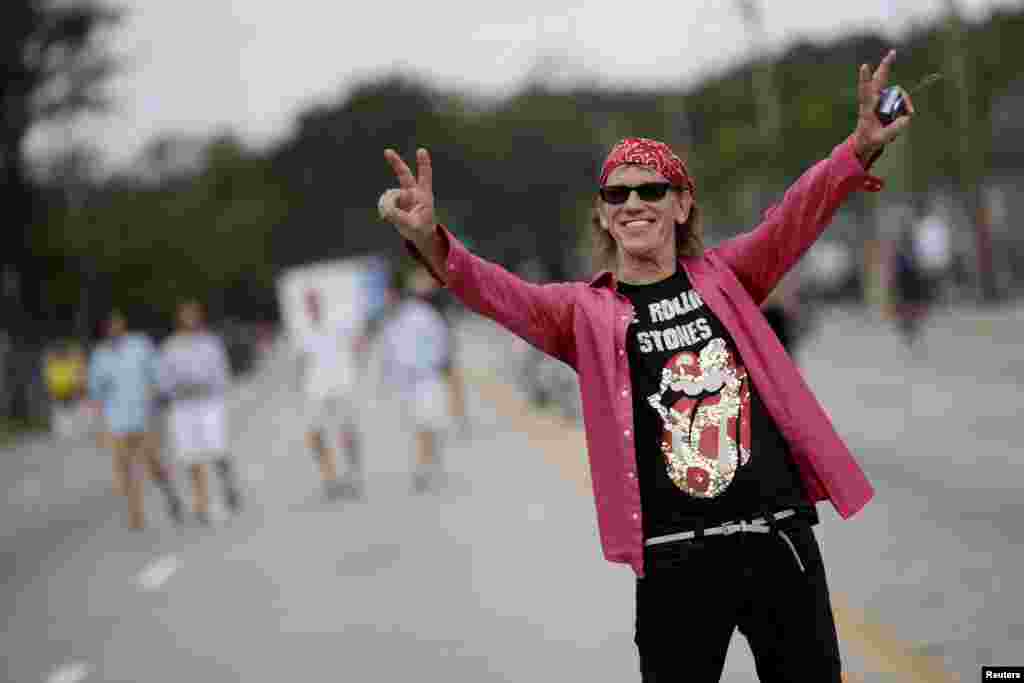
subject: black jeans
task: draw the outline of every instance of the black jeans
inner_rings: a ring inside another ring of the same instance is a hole
[[[841,663],[837,637],[820,550],[810,524],[802,521],[779,521],[780,533],[787,534],[793,548],[776,533],[740,533],[664,544],[645,548],[646,577],[637,580],[635,641],[639,651],[642,680],[646,683],[708,683],[720,680],[732,634],[736,628],[748,639],[760,681],[767,683],[802,681],[841,683]]]

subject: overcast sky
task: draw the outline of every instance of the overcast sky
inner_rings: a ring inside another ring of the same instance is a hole
[[[644,3],[602,0],[437,1],[433,2],[342,0],[217,0],[174,2],[163,0],[108,0],[130,12],[109,40],[114,51],[126,59],[126,70],[110,84],[117,110],[103,118],[79,124],[74,135],[101,147],[109,162],[118,165],[132,159],[153,136],[172,131],[203,135],[229,127],[254,144],[264,144],[286,134],[295,114],[310,103],[335,97],[354,81],[395,69],[412,71],[445,86],[493,93],[515,89],[541,52],[566,55],[585,72],[607,83],[650,85],[688,83],[742,55],[750,47],[735,0],[680,0]],[[775,50],[800,37],[829,38],[855,30],[889,27],[901,32],[913,21],[935,18],[945,0],[761,0],[767,43]],[[993,7],[1019,5],[1021,0],[958,0],[961,7],[977,18]],[[54,136],[38,133],[30,149],[43,150]]]

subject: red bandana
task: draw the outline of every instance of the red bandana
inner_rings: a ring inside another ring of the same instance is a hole
[[[695,196],[695,185],[690,177],[685,164],[665,143],[651,139],[634,137],[623,139],[613,148],[603,164],[600,182],[602,187],[614,169],[624,164],[635,164],[653,168],[674,186],[688,188]]]

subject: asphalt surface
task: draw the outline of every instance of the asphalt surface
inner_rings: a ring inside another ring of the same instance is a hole
[[[172,528],[156,491],[147,494],[148,530],[133,534],[125,528],[124,502],[110,493],[110,457],[87,440],[28,439],[0,451],[0,485],[7,491],[0,512],[0,610],[5,624],[0,649],[6,680],[17,682],[354,680],[528,681],[579,678],[607,681],[638,680],[632,637],[632,574],[602,561],[577,426],[529,409],[515,385],[520,347],[488,321],[468,317],[459,332],[470,381],[470,430],[445,441],[447,477],[438,491],[422,495],[410,494],[411,441],[391,399],[368,376],[361,408],[368,479],[366,500],[326,502],[319,489],[315,465],[302,444],[300,407],[289,365],[276,355],[231,391],[233,449],[245,482],[246,508],[206,529],[190,521],[181,532]],[[858,312],[830,311],[798,357],[805,374],[877,487],[877,497],[859,516],[843,522],[824,505],[818,534],[829,573],[847,668],[853,681],[977,681],[981,664],[1024,665],[1024,621],[1018,584],[1024,565],[1019,434],[1024,309],[943,312],[935,317],[922,348],[909,353],[884,320]],[[733,641],[724,681],[755,681],[749,653],[739,636]]]

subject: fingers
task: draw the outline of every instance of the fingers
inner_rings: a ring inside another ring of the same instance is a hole
[[[420,188],[428,192],[432,193],[432,163],[428,151],[423,148],[417,149],[417,169],[418,181]]]
[[[886,144],[894,139],[910,124],[911,116],[905,115],[899,117],[883,129],[886,139]]]
[[[911,96],[909,92],[905,92],[904,97],[909,114],[913,116],[916,112],[911,99]]]
[[[857,97],[859,102],[864,103],[870,103],[872,95],[872,76],[869,65],[865,63],[859,67],[858,76],[858,80]]]
[[[885,87],[888,81],[890,70],[896,54],[896,50],[890,50],[882,60],[878,68],[875,72],[873,79],[879,90]]]
[[[386,149],[384,153],[386,159],[390,164],[396,175],[397,180],[402,188],[409,188],[415,186],[416,182],[409,168],[399,155],[393,149]]]

